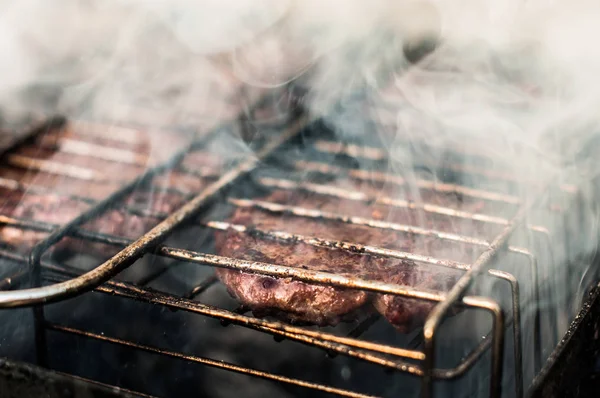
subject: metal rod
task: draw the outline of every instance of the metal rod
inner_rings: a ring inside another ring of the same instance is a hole
[[[7,162],[12,166],[27,170],[34,170],[51,174],[54,174],[81,180],[88,181],[105,182],[109,180],[101,173],[95,170],[70,164],[48,160],[39,159],[15,154],[11,154],[7,156]]]
[[[382,148],[359,145],[323,140],[317,140],[314,145],[319,151],[324,152],[338,154],[345,154],[352,157],[359,157],[380,162],[389,160],[389,154],[386,150]],[[443,170],[450,170],[458,172],[479,175],[489,179],[494,179],[503,180],[514,183],[536,183],[536,181],[516,179],[513,173],[508,173],[460,164],[444,162],[442,166]],[[558,188],[567,193],[574,194],[578,192],[577,187],[569,184],[561,184]],[[458,148],[450,148],[453,152],[457,152],[461,155],[467,155]],[[473,153],[466,156],[481,156],[481,153]],[[420,141],[426,145],[431,146],[431,143]],[[444,150],[448,147],[444,145]]]
[[[346,288],[363,290],[386,294],[400,295],[406,297],[431,301],[442,301],[446,298],[444,293],[431,290],[419,289],[408,286],[356,278],[326,272],[303,269],[299,263],[297,267],[291,267],[255,261],[249,261],[180,249],[162,246],[160,250],[161,255],[180,260],[230,269],[281,278],[289,278],[306,282]]]
[[[84,156],[112,162],[116,162],[141,167],[146,167],[147,156],[144,155],[138,152],[133,151],[79,140],[67,138],[62,138],[57,144],[59,151],[80,156]]]
[[[291,190],[300,190],[334,197],[338,198],[377,204],[413,210],[421,210],[429,213],[443,215],[455,218],[460,218],[475,221],[506,226],[510,221],[506,218],[459,210],[449,207],[436,205],[429,203],[423,203],[402,199],[397,199],[386,196],[377,196],[369,195],[363,192],[348,190],[331,186],[306,182],[299,182],[288,180],[263,177],[258,179],[260,184],[267,187]],[[531,229],[537,232],[548,234],[548,230],[544,227],[540,226],[527,226]]]
[[[407,185],[407,181],[403,177],[382,172],[348,168],[333,166],[325,163],[306,161],[295,161],[296,167],[303,171],[309,171],[327,175],[348,175],[353,178],[366,181],[374,181],[388,183],[392,183],[401,186]],[[507,204],[516,205],[520,204],[521,200],[516,196],[470,188],[460,185],[440,182],[422,179],[416,179],[415,183],[418,188],[430,190],[438,192],[460,194],[465,196],[497,202],[503,202]]]
[[[347,337],[354,338],[358,338],[375,324],[381,317],[379,313],[370,314],[370,315],[347,334]]]
[[[89,122],[79,121],[70,123],[79,127],[77,130],[79,134],[102,139],[107,139],[120,142],[134,145],[140,143],[140,137],[142,134],[140,130],[134,128],[112,125],[112,124],[108,126]]]
[[[404,357],[415,359],[423,359],[418,352],[409,351],[405,350],[357,340],[342,338],[317,332],[306,331],[302,329],[291,327],[273,327],[271,323],[264,327],[262,321],[251,318],[247,318],[246,322],[241,324],[257,326],[255,323],[258,321],[258,328],[262,327],[273,333],[283,335],[284,337],[305,342],[312,345],[316,345],[328,350],[333,351],[331,345],[324,345],[319,340],[329,341],[354,347]],[[384,366],[392,367],[418,375],[422,375],[422,372],[416,367],[405,364],[395,362],[383,361],[376,357],[358,355],[361,359],[377,363]],[[131,298],[134,291],[135,299],[139,300],[141,295],[147,294],[149,298],[144,300],[150,302],[174,306],[169,301],[161,302],[157,296],[156,292],[148,293],[140,287],[129,287],[130,293],[124,295]],[[106,283],[113,288],[107,290],[102,287],[98,287],[97,290],[119,295],[119,291],[115,287],[123,290],[127,284],[111,282]],[[469,358],[469,362],[461,365],[460,369],[468,370],[478,357],[471,355]],[[173,308],[185,309],[188,307],[180,307],[181,299],[173,299],[177,305]],[[19,260],[19,255],[9,253],[8,257],[15,260]],[[45,267],[56,271],[62,271],[62,269],[44,264]],[[223,320],[232,321],[231,319],[223,316],[223,311],[217,317]],[[345,351],[341,351],[346,355],[353,356],[357,354]],[[214,316],[214,312],[205,313],[203,315]],[[442,297],[436,297],[436,301],[442,300]],[[0,253],[0,255],[6,256],[8,253]],[[126,244],[129,242],[125,241],[121,244]],[[199,304],[202,308],[207,308]],[[168,252],[169,248],[165,248]]]
[[[405,253],[368,246],[369,250],[365,250],[365,246],[360,245],[348,242],[341,242],[321,240],[315,237],[307,237],[300,235],[293,235],[278,231],[266,231],[254,228],[248,228],[244,226],[220,222],[211,222],[206,223],[207,226],[220,230],[226,230],[230,229],[237,232],[250,234],[258,232],[257,235],[264,237],[281,240],[288,243],[299,242],[321,247],[333,247],[352,252],[363,252],[380,256],[405,259]],[[523,393],[522,345],[521,339],[520,308],[520,293],[518,281],[513,275],[507,272],[493,269],[487,272],[492,276],[507,281],[511,290],[512,308],[514,322],[513,323],[514,350],[515,362],[516,397],[522,397]],[[424,262],[421,258],[420,261],[435,265],[458,269],[468,270],[470,266],[465,264],[455,263],[437,259],[428,259]],[[533,270],[533,278],[536,274],[535,267]],[[539,327],[536,332],[539,334]]]
[[[89,197],[64,193],[55,190],[50,188],[39,185],[21,182],[16,180],[3,177],[0,177],[0,188],[16,191],[28,194],[56,194],[75,200],[83,202],[87,204],[93,204],[97,203],[97,201]]]
[[[200,283],[199,283],[188,293],[183,297],[190,299],[195,298],[200,295],[216,283],[219,279],[213,274],[202,280]]]
[[[507,272],[496,270],[488,270],[489,273],[510,282],[512,296],[513,328],[513,352],[515,364],[514,372],[515,376],[515,397],[519,398],[523,397],[523,392],[524,388],[523,381],[523,362],[522,355],[523,349],[521,333],[520,299],[520,290],[518,281],[513,275]]]
[[[488,247],[489,243],[483,239],[434,230],[414,226],[395,223],[366,218],[349,216],[342,214],[323,211],[294,206],[284,205],[272,202],[244,199],[233,199],[231,198],[227,200],[232,204],[238,207],[255,208],[267,211],[273,213],[288,214],[301,217],[341,222],[349,224],[359,225],[374,228],[387,229],[405,233],[414,234],[469,244]]]
[[[55,331],[73,334],[105,342],[137,349],[148,352],[185,360],[220,369],[226,370],[259,378],[275,381],[341,396],[356,398],[368,398],[373,396],[358,393],[325,385],[279,375],[240,366],[223,361],[219,361],[204,357],[188,355],[132,342],[89,332],[74,328],[51,323],[47,324],[47,328]]]
[[[434,307],[427,319],[423,330],[425,351],[424,369],[425,374],[422,380],[422,396],[426,398],[430,397],[432,393],[432,384],[433,370],[435,366],[435,333],[442,320],[443,317],[454,303],[460,298],[471,284],[475,276],[482,272],[483,268],[491,262],[497,255],[501,248],[505,246],[507,241],[517,227],[524,219],[530,210],[542,197],[541,193],[538,197],[521,207],[509,225],[496,237],[487,250],[483,252],[473,264],[470,270],[465,273],[450,290],[445,300]],[[501,380],[498,380],[502,370],[501,366],[493,366],[491,377],[490,393],[492,397],[498,397],[500,393]],[[498,308],[493,310],[497,318],[496,322],[500,322],[503,317],[502,308]],[[504,338],[502,332],[500,336],[494,336],[501,340]]]
[[[249,227],[242,225],[216,221],[209,221],[202,224],[212,229],[224,231],[231,230],[239,233],[243,233],[260,237],[278,240],[287,243],[299,242],[313,246],[319,247],[339,249],[354,253],[368,254],[405,260],[409,260],[456,269],[465,270],[469,269],[471,265],[451,260],[439,259],[434,257],[378,247],[370,245],[364,245],[352,242],[340,241],[323,239],[316,237],[289,233],[282,231],[265,230],[257,227]]]
[[[492,346],[491,364],[490,371],[490,397],[495,398],[499,397],[501,392],[502,369],[504,350],[504,336],[505,320],[503,311],[495,301],[482,297],[468,296],[468,300],[462,300],[472,306],[487,310],[492,314],[492,338],[486,336],[483,340],[469,355],[466,360],[462,361],[456,368],[448,370],[436,369],[432,369],[431,373],[432,377],[441,379],[450,380],[460,376],[477,360],[478,360],[487,349]],[[433,393],[433,385],[430,381],[426,386],[424,376],[422,381],[421,396]]]
[[[187,299],[165,293],[150,290],[122,282],[109,281],[94,289],[100,292],[153,304],[163,305],[169,308],[185,311],[206,316],[260,331],[264,331],[306,344],[315,346],[386,367],[420,376],[422,372],[419,367],[408,362],[394,361],[366,352],[370,351],[412,359],[422,358],[422,354],[418,351],[405,350],[390,346],[353,339],[287,325],[277,322],[263,320],[224,310]],[[77,275],[71,272],[65,272],[64,267],[45,264],[45,268],[54,272],[71,276]],[[63,279],[48,277],[52,281],[59,281]]]
[[[535,305],[534,322],[534,369],[536,370],[540,368],[543,359],[542,356],[543,355],[541,345],[542,338],[541,325],[541,314],[540,305]],[[513,250],[526,256],[530,264],[532,276],[532,281],[533,299],[535,303],[540,303],[539,282],[539,271],[537,258],[527,250],[514,248]]]

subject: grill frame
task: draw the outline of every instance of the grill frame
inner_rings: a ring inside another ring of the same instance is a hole
[[[158,246],[176,227],[191,217],[215,195],[255,168],[258,159],[264,159],[308,124],[309,119],[301,117],[278,138],[266,146],[255,159],[242,162],[233,170],[221,177],[181,208],[133,243],[127,239],[82,231],[76,228],[108,208],[112,201],[126,196],[135,186],[175,163],[188,152],[190,147],[176,155],[171,161],[150,170],[131,184],[92,207],[86,212],[58,230],[48,225],[28,225],[26,220],[2,220],[3,224],[18,225],[28,228],[43,228],[54,231],[50,236],[36,246],[28,261],[34,276],[34,285],[41,286],[43,272],[50,270],[68,277],[67,282],[71,288],[73,280],[81,280],[86,282],[67,294],[62,292],[60,296],[45,295],[32,299],[21,291],[0,292],[0,307],[34,306],[38,342],[40,362],[44,364],[45,330],[50,329],[71,333],[84,332],[46,323],[40,303],[46,303],[93,289],[103,291],[105,285],[112,286],[114,282],[105,283],[116,273],[130,265],[152,247],[157,247],[162,254],[180,259],[192,257],[197,262],[219,266],[231,266],[231,262],[192,252]],[[294,269],[269,265],[261,268],[259,264],[234,264],[234,269],[244,269],[268,275],[279,276],[292,274],[295,279],[316,283],[323,282],[344,287],[355,287],[392,294],[410,295],[443,303],[433,317],[429,316],[429,337],[425,336],[429,353],[434,352],[435,326],[451,305],[462,299],[464,305],[487,309],[495,318],[493,338],[484,340],[467,359],[454,369],[445,371],[435,368],[434,362],[428,362],[428,355],[424,353],[425,370],[410,364],[401,365],[399,370],[423,376],[423,393],[426,397],[434,379],[439,379],[459,377],[492,345],[494,353],[492,360],[491,396],[499,396],[502,367],[502,357],[505,319],[502,308],[489,298],[461,297],[475,275],[483,270],[501,249],[533,203],[521,207],[518,216],[509,221],[500,235],[490,243],[486,242],[488,248],[474,264],[467,268],[460,285],[446,295],[432,294],[396,285],[385,285],[354,279],[344,281],[328,275],[298,271],[294,274]],[[66,235],[126,246],[121,252],[94,270],[92,276],[70,274],[64,266],[44,265],[41,258],[47,249]],[[513,297],[513,315],[507,324],[512,323],[515,342],[520,341],[519,312],[519,287],[517,279],[511,274],[497,270],[489,270],[490,275],[506,280],[510,284]],[[278,323],[257,322],[256,326],[272,334],[278,334],[286,338],[306,339],[305,331],[292,330],[279,327]],[[525,256],[531,261],[533,275],[537,275],[535,256],[523,248],[508,248],[516,253]],[[143,300],[147,291],[123,290],[124,286],[120,286],[123,296]],[[516,396],[523,396],[522,383],[516,383]],[[316,341],[327,341],[324,333],[316,333]],[[516,368],[516,380],[522,380],[521,370]],[[515,344],[515,358],[520,358],[518,344]],[[437,259],[437,265],[453,267],[458,264],[443,264]],[[362,340],[357,340],[359,349],[365,349]],[[529,226],[543,236],[545,231]],[[208,282],[204,281],[198,285],[200,290]],[[232,319],[243,323],[244,317]],[[326,345],[322,347],[331,350],[334,346]],[[152,292],[151,297],[156,300],[156,295]],[[88,333],[88,337],[99,338]],[[25,261],[13,256],[14,260]],[[15,284],[11,281],[6,286]]]

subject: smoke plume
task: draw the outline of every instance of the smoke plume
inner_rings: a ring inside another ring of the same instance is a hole
[[[48,114],[61,113],[70,117],[151,126],[190,126],[200,130],[237,114],[261,94],[292,83],[305,89],[305,110],[321,118],[344,140],[382,140],[389,153],[388,171],[417,179],[413,164],[425,161],[434,170],[449,148],[468,148],[493,160],[491,167],[527,183],[513,193],[524,202],[532,198],[546,181],[579,184],[579,201],[564,192],[552,193],[547,203],[582,215],[574,221],[547,215],[547,208],[541,205],[527,222],[540,223],[552,233],[553,262],[548,257],[548,246],[539,245],[541,275],[569,275],[568,281],[546,280],[549,304],[561,309],[561,333],[574,313],[563,313],[565,306],[576,309],[582,280],[589,271],[589,259],[559,270],[581,258],[590,258],[596,250],[598,211],[591,183],[600,169],[593,156],[600,125],[600,50],[592,43],[600,33],[600,3],[592,0],[563,1],[407,0],[291,0],[231,1],[157,0],[64,0],[56,3],[43,0],[0,1],[0,53],[2,57],[0,92],[1,117],[8,120],[32,111]],[[535,239],[526,232],[510,244],[527,246]],[[427,151],[407,151],[407,143],[427,142]],[[422,46],[430,50],[416,57],[414,51]],[[373,128],[372,119],[382,128]]]

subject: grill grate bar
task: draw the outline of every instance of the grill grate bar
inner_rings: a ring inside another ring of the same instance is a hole
[[[33,170],[72,178],[85,181],[104,182],[110,181],[106,176],[92,169],[60,162],[39,159],[21,155],[13,154],[7,155],[7,163],[14,167],[26,170]]]
[[[294,216],[324,220],[334,221],[374,228],[388,229],[395,231],[433,237],[441,239],[487,247],[489,243],[483,239],[471,237],[407,225],[359,217],[347,216],[347,215],[294,206],[284,205],[272,202],[244,199],[233,199],[231,198],[227,200],[232,204],[238,207],[255,208],[273,213],[284,214],[289,214]]]
[[[210,221],[203,224],[212,229],[224,231],[231,230],[236,232],[274,239],[288,243],[299,242],[314,246],[339,249],[355,253],[362,253],[405,260],[408,260],[457,269],[466,270],[471,266],[468,264],[455,261],[435,258],[430,256],[422,255],[374,246],[342,241],[329,240],[321,239],[316,237],[293,234],[282,231],[263,230],[259,228],[217,221]]]
[[[519,301],[518,290],[518,285],[515,278],[512,275],[495,270],[490,270],[489,274],[512,281],[513,285],[511,289],[513,292],[513,315],[516,321],[513,325],[513,330],[516,347],[520,347],[520,327],[519,317],[520,310],[518,306]],[[121,245],[126,245],[131,241],[115,237],[105,236],[87,233],[86,231],[77,230],[72,233],[76,236],[84,237],[94,241],[98,241],[114,243]],[[213,275],[196,286],[188,295],[189,298],[200,293],[216,281],[216,277]],[[466,369],[479,358],[485,347],[481,346],[468,360],[468,364],[460,364]],[[518,380],[520,377],[521,367],[519,357],[517,359],[515,370]],[[454,377],[455,372],[447,372],[439,374],[444,377]]]
[[[348,175],[353,178],[365,181],[374,181],[384,183],[393,183],[400,186],[404,186],[409,183],[403,177],[382,172],[334,166],[325,163],[310,161],[296,161],[295,164],[300,171],[309,171],[331,176]],[[486,200],[514,205],[518,205],[522,202],[518,197],[511,195],[476,189],[460,185],[440,182],[423,179],[415,179],[415,184],[418,188],[430,190],[443,193],[451,193]]]
[[[300,281],[352,289],[358,289],[380,293],[397,295],[436,302],[445,300],[445,293],[431,290],[419,289],[408,286],[394,284],[348,277],[337,274],[279,265],[254,261],[249,261],[180,249],[162,246],[160,250],[161,254],[170,258],[219,267],[281,278],[289,278]]]
[[[372,326],[381,318],[380,314],[376,313],[371,314],[364,320],[347,334],[347,337],[352,338],[358,338],[364,333]]]
[[[141,135],[140,131],[134,128],[112,125],[110,125],[108,129],[95,123],[80,121],[73,123],[77,127],[77,131],[83,135],[95,138],[104,139],[130,144],[138,144],[140,140],[139,136]]]
[[[49,323],[45,326],[50,330],[73,334],[109,343],[128,347],[152,353],[202,364],[208,366],[260,378],[284,383],[346,397],[357,398],[369,398],[373,396],[358,393],[325,385],[288,377],[278,375],[237,365],[223,361],[213,360],[209,358],[175,352],[132,342],[120,339],[52,323]]]
[[[231,323],[257,330],[261,330],[309,345],[314,346],[390,368],[422,376],[420,369],[407,362],[394,361],[366,352],[371,351],[389,355],[407,354],[403,357],[414,359],[420,359],[422,354],[417,351],[403,350],[395,347],[363,341],[305,329],[276,322],[259,319],[242,315],[242,311],[228,311],[213,307],[194,301],[132,285],[127,283],[110,281],[103,285],[96,287],[95,291],[154,304],[162,305],[172,309],[181,310],[198,314],[221,320],[222,322]],[[44,262],[43,268],[61,275],[76,276],[79,272],[65,271],[66,267]],[[65,280],[51,275],[45,278],[52,281]]]
[[[146,167],[146,157],[141,153],[129,150],[84,141],[70,138],[62,138],[53,144],[48,146],[53,149],[57,149],[61,152],[82,156],[94,158],[105,161],[116,162],[139,167]]]
[[[336,248],[352,252],[363,252],[380,256],[405,259],[412,254],[369,246],[364,246],[354,243],[330,241],[299,235],[294,235],[278,231],[265,231],[238,225],[220,222],[208,222],[207,226],[220,230],[224,230],[232,229],[237,232],[250,234],[258,232],[258,236],[265,236],[287,242],[295,242],[299,241],[310,245],[322,247]],[[513,329],[515,364],[515,377],[518,383],[518,388],[522,393],[522,351],[520,313],[520,291],[517,279],[510,273],[498,270],[492,269],[486,272],[493,277],[506,281],[510,285],[512,305],[512,311],[514,320]],[[429,259],[430,262],[421,260],[430,264],[435,265],[466,270],[470,269],[470,265],[452,262],[447,260]],[[531,270],[535,281],[536,279],[537,268],[534,263]],[[539,325],[536,326],[533,332],[539,335],[540,331]],[[474,355],[470,360],[474,361],[478,359],[480,355]],[[517,396],[521,396],[521,392],[517,391]],[[534,294],[537,298],[537,287]],[[536,356],[540,355],[536,350]],[[448,373],[449,376],[454,373]]]
[[[203,293],[216,283],[219,279],[213,274],[204,279],[199,283],[189,292],[182,297],[189,299],[192,299],[197,297]]]
[[[259,183],[266,187],[290,190],[300,190],[339,198],[378,204],[414,210],[421,210],[430,213],[443,215],[505,226],[509,224],[509,220],[505,218],[459,210],[444,206],[441,206],[429,203],[419,203],[412,201],[401,199],[396,199],[386,196],[373,196],[357,191],[352,191],[326,185],[280,179],[268,178],[260,178]],[[538,231],[547,232],[547,228],[540,226],[528,226],[533,230]]]
[[[39,185],[25,183],[12,179],[0,177],[0,187],[5,189],[24,193],[25,194],[29,193],[38,194],[50,194],[63,196],[69,199],[71,199],[92,205],[97,203],[97,201],[89,197],[59,192],[50,188]]]
[[[216,194],[242,176],[254,169],[262,159],[269,155],[282,144],[297,134],[308,122],[308,118],[300,117],[275,139],[270,142],[253,157],[242,162],[236,167],[227,172],[218,180],[208,186],[198,195],[129,246],[93,270],[79,277],[69,281],[54,285],[37,288],[5,292],[0,292],[0,307],[10,307],[30,305],[59,299],[77,294],[103,282],[133,263],[150,248],[166,238],[169,233],[181,223],[192,216],[198,209],[214,198]],[[45,240],[37,245],[32,253],[32,264],[38,262],[45,250],[58,241],[76,227],[94,217],[116,200],[129,193],[141,182],[146,180],[158,172],[181,160],[184,154],[189,152],[191,148],[186,148],[170,161],[149,171],[92,209],[76,218],[70,223],[55,231]]]
[[[422,379],[422,394],[426,398],[432,395],[431,381],[435,362],[435,332],[441,322],[443,317],[451,307],[466,291],[477,275],[483,271],[484,267],[490,263],[506,245],[513,232],[525,218],[533,206],[542,199],[547,189],[543,189],[538,196],[521,207],[510,223],[494,240],[489,247],[473,264],[470,270],[465,273],[451,289],[446,300],[435,306],[425,322],[423,333],[424,337],[426,357],[424,361],[425,369],[425,375]],[[495,303],[489,300],[485,304],[495,314],[494,325],[495,331],[492,346],[493,355],[490,384],[490,396],[495,397],[499,396],[501,387],[502,361],[504,338],[502,325],[504,322],[502,309]]]
[[[328,153],[337,154],[343,154],[352,157],[358,157],[375,161],[381,162],[389,160],[389,153],[384,149],[376,147],[362,146],[325,140],[317,140],[314,145],[317,150]],[[444,162],[443,167],[444,169],[466,174],[472,174],[481,176],[490,179],[502,180],[515,183],[536,183],[536,181],[526,181],[515,178],[512,174],[481,168],[461,164]],[[559,187],[562,191],[573,194],[578,192],[577,188],[573,185],[567,184],[561,184]],[[461,155],[474,156],[481,156],[481,153],[474,152],[467,154],[459,149],[453,149],[453,152],[457,152]]]
[[[401,361],[392,361],[361,351],[355,351],[348,347],[353,347],[398,356],[403,353],[409,353],[408,358],[423,358],[421,352],[400,349],[379,344],[341,337],[282,324],[244,316],[167,294],[149,290],[122,282],[107,281],[103,286],[95,287],[96,291],[155,304],[164,305],[173,309],[179,309],[219,319],[228,323],[234,323],[257,330],[262,330],[284,338],[288,338],[306,344],[319,347],[331,352],[335,352],[419,376],[423,375],[422,370],[417,366]],[[489,342],[484,339],[466,360],[454,370],[443,370],[435,369],[434,374],[444,378],[450,378],[458,376],[470,368],[474,363],[489,346]],[[42,265],[44,269],[74,278],[79,274],[79,270],[72,270],[67,266],[58,266],[43,260]],[[16,261],[25,261],[24,257],[15,253],[0,251],[0,255],[10,258]],[[464,297],[463,304],[467,306],[475,305],[475,308],[483,308],[477,302],[476,298]],[[57,282],[65,279],[50,277],[49,280]]]
[[[516,321],[513,325],[513,330],[516,346],[520,348],[520,309],[518,305],[519,301],[518,284],[514,276],[504,272],[496,270],[489,270],[488,273],[499,278],[507,280],[511,283],[511,290],[513,293],[513,316]],[[86,231],[75,230],[72,235],[83,237],[93,241],[99,241],[105,243],[110,243],[125,246],[132,241],[106,235],[99,235],[95,233],[90,233]],[[211,285],[216,282],[216,277],[213,275],[204,280],[191,291],[186,297],[189,298],[199,294]],[[520,373],[521,370],[519,357],[517,357],[517,363],[515,371]],[[164,248],[170,256],[175,249]],[[469,359],[469,361],[474,361],[478,359],[480,355],[476,355]],[[218,229],[228,228],[224,225],[218,225],[223,223],[217,223]],[[242,227],[241,231],[246,231],[244,226],[237,226]],[[448,373],[449,376],[455,373]],[[317,238],[308,238],[312,240]],[[349,244],[351,248],[353,244]],[[175,258],[181,259],[179,256]],[[165,271],[161,269],[161,273]],[[305,280],[304,276],[301,280]],[[165,267],[167,270],[169,267]]]

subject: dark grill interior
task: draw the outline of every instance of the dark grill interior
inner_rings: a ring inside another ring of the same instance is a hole
[[[540,186],[502,174],[502,165],[476,153],[454,150],[445,151],[442,166],[428,162],[428,156],[418,156],[414,175],[387,172],[388,154],[376,139],[340,138],[319,122],[297,115],[292,121],[262,125],[243,119],[216,129],[202,137],[180,133],[181,140],[149,163],[143,149],[127,141],[142,130],[130,129],[101,140],[95,132],[112,129],[104,125],[78,125],[62,136],[58,128],[40,128],[34,140],[3,155],[0,184],[6,198],[53,197],[53,203],[36,203],[46,221],[2,211],[4,237],[25,232],[39,240],[34,247],[15,247],[5,241],[0,283],[4,339],[12,343],[1,347],[1,355],[154,396],[183,396],[188,394],[266,396],[413,396],[431,391],[436,396],[522,396],[560,339],[557,309],[573,297],[552,297],[553,285],[565,277],[580,278],[580,273],[551,273],[552,255],[577,236],[558,237],[543,222],[558,219],[576,223],[581,214],[552,206],[555,198],[579,198],[576,185]],[[439,304],[434,336],[424,337],[423,325],[409,333],[400,333],[374,311],[366,310],[352,322],[320,328],[256,317],[230,297],[216,277],[213,266],[314,283],[410,297]],[[450,292],[432,291],[301,268],[241,260],[214,255],[214,231],[233,231],[283,243],[300,242],[306,245],[413,262],[416,267],[433,267],[462,277]],[[362,226],[403,234],[416,241],[414,252],[341,240],[330,237],[300,235],[290,230],[268,230],[227,222],[227,216],[235,208],[250,208],[283,217]],[[332,211],[264,201],[260,197],[275,190],[338,200],[339,210]],[[382,218],[352,210],[366,204],[394,209],[397,215]],[[38,296],[22,288],[48,286],[65,281],[64,290],[46,290]],[[449,201],[430,201],[445,195],[474,205],[458,209]],[[223,150],[228,138],[242,136],[247,144]],[[350,179],[365,189],[356,190],[335,184]],[[55,215],[64,210],[72,212],[66,221]],[[523,200],[523,187],[537,193]],[[425,141],[414,153],[431,150]],[[93,159],[81,167],[76,158]],[[49,160],[43,158],[53,150],[60,151]],[[407,187],[419,187],[418,196]],[[221,161],[215,153],[229,155]],[[419,224],[425,215],[428,225]]]

